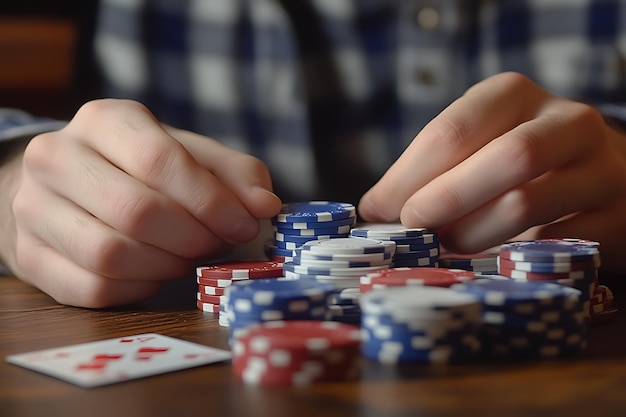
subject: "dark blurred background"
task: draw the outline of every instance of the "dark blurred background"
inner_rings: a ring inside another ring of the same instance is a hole
[[[0,107],[17,107],[38,115],[69,119],[83,101],[96,95],[97,87],[95,81],[93,64],[90,53],[97,1],[91,0],[63,0],[55,2],[48,0],[3,0],[0,4]]]

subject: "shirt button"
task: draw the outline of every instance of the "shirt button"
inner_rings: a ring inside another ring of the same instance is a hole
[[[416,17],[416,23],[421,29],[429,31],[438,29],[441,24],[441,16],[440,11],[436,8],[432,6],[425,6],[418,10]]]

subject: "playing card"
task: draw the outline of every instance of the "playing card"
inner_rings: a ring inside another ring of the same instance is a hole
[[[58,378],[82,387],[95,387],[144,377],[226,360],[232,358],[229,351],[205,346],[158,334],[143,334],[31,352],[7,356],[6,362]]]

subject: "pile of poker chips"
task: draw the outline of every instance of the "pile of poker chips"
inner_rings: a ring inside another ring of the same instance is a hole
[[[424,286],[447,287],[475,279],[476,275],[468,271],[459,269],[441,268],[417,267],[400,267],[381,270],[361,276],[360,279],[360,292],[365,293],[374,290],[393,287],[404,286]]]
[[[296,279],[312,279],[332,282],[338,289],[359,288],[359,277],[373,271],[389,268],[395,251],[395,242],[363,238],[344,237],[325,240],[310,241],[305,243],[295,251],[293,259],[282,264],[285,277]]]
[[[311,279],[319,281],[333,283],[340,291],[332,297],[327,314],[327,319],[357,325],[360,321],[361,313],[358,301],[359,276],[374,271],[389,268],[395,249],[395,243],[390,241],[383,241],[371,239],[346,237],[319,241],[312,241],[305,243],[302,247],[297,249],[293,260],[283,263],[284,272],[286,277],[294,279]]]
[[[436,364],[446,364],[464,362],[473,360],[480,350],[480,342],[476,335],[481,322],[481,304],[476,296],[453,291],[447,288],[419,286],[380,289],[366,293],[361,297],[362,321],[362,354],[368,358],[386,364],[411,363]]]
[[[238,262],[225,262],[196,267],[196,271],[198,288],[197,295],[197,308],[201,311],[220,315],[219,323],[223,326],[228,326],[228,322],[225,315],[226,297],[226,288],[230,286],[234,281],[241,281],[253,279],[272,278],[283,277],[283,269],[280,263],[269,261],[240,261]]]
[[[590,317],[592,295],[597,284],[600,262],[599,243],[578,239],[543,239],[541,240],[512,242],[501,245],[498,261],[499,274],[518,280],[547,281],[576,288],[581,291],[581,308],[586,317]]]
[[[360,332],[357,327],[335,322],[305,321],[271,321],[247,327],[234,338],[233,347],[232,369],[235,377],[247,384],[268,386],[293,385],[300,386],[318,382],[352,379],[358,376],[360,361]]]
[[[489,250],[477,253],[469,254],[458,254],[450,252],[441,252],[439,258],[439,264],[441,267],[455,269],[461,269],[474,272],[481,275],[498,274],[498,268],[497,261],[499,253],[499,247],[498,250]]]
[[[330,282],[341,291],[332,297],[326,319],[351,324],[356,324],[360,322],[361,313],[358,301],[358,296],[354,291],[350,292],[345,290],[358,290],[360,276],[371,272],[389,268],[392,261],[395,249],[395,243],[391,241],[384,241],[364,238],[347,237],[307,242],[297,249],[292,261],[283,262],[284,275],[288,278],[297,279],[311,279],[322,282]]]
[[[367,238],[388,241],[392,241],[396,243],[396,249],[393,261],[393,266],[398,267],[438,267],[438,263],[440,247],[439,240],[437,234],[431,233],[425,228],[407,228],[401,224],[397,223],[385,224],[387,223],[372,223],[370,224],[363,224],[351,229],[350,235],[356,237]]]
[[[489,358],[495,357],[515,359],[565,358],[579,353],[586,348],[588,327],[580,309],[580,290],[548,282],[510,280],[478,279],[467,283],[453,285],[450,289],[478,297],[482,304],[482,325],[479,329],[483,355]]]
[[[356,223],[356,208],[350,203],[323,201],[308,201],[283,204],[280,213],[272,219],[274,234],[274,240],[269,246],[268,251],[271,259],[279,262],[290,261],[295,254],[295,250],[308,241],[348,237],[351,227]]]
[[[325,320],[330,296],[335,293],[335,286],[331,283],[312,280],[297,280],[282,278],[275,279],[260,279],[235,282],[226,289],[227,303],[226,313],[231,331],[231,339],[236,336],[238,332],[253,324],[272,321],[303,320]]]

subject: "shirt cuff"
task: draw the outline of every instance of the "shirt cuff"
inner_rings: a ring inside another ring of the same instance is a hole
[[[6,108],[0,108],[0,141],[6,141],[27,136],[33,136],[38,134],[63,128],[68,122],[47,118],[34,116],[18,109]]]

